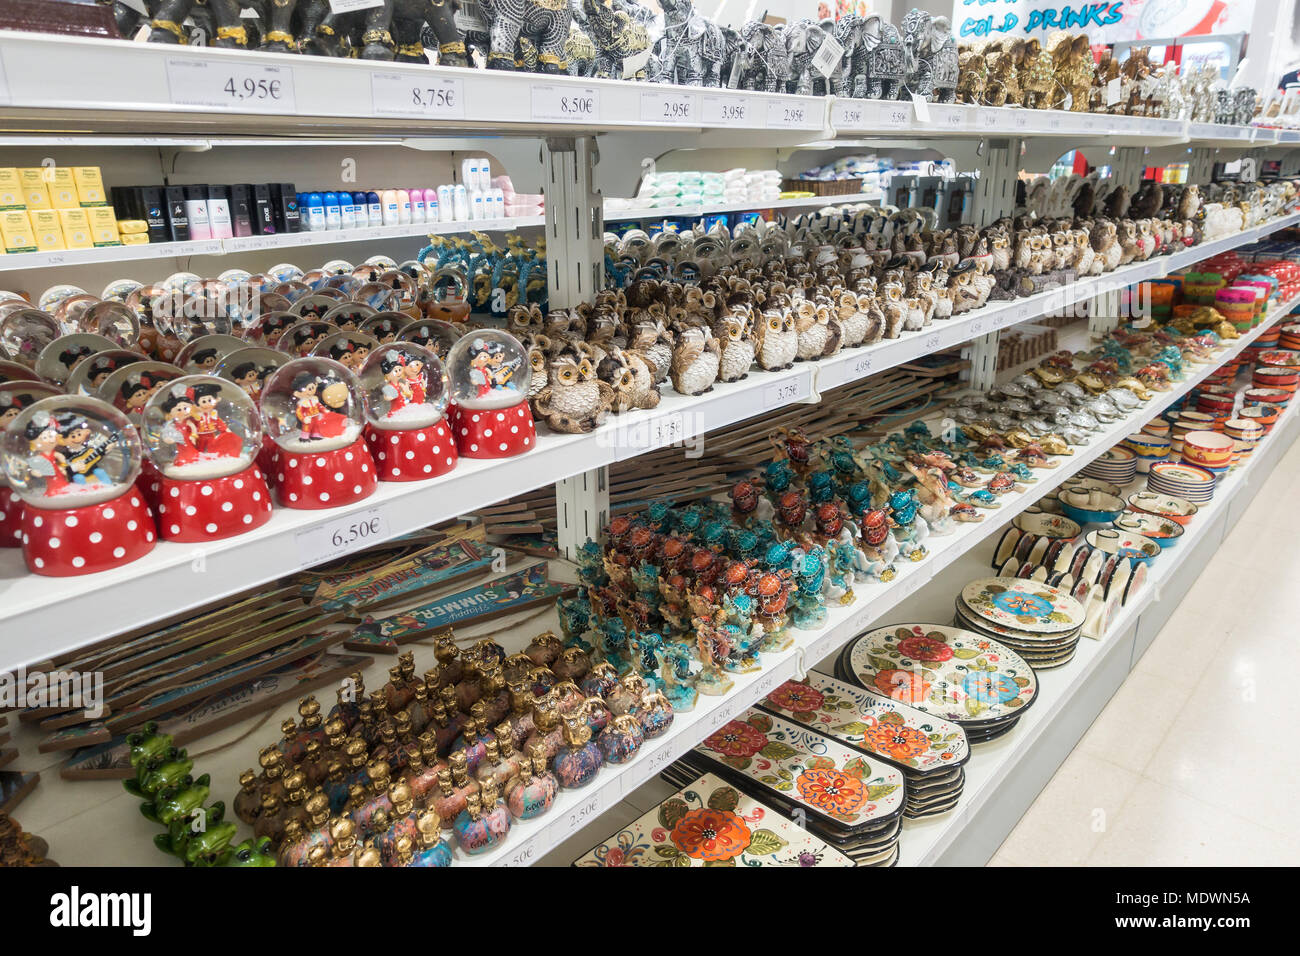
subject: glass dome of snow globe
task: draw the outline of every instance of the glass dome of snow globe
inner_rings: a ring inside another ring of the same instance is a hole
[[[110,501],[129,491],[140,471],[142,447],[137,431],[120,411],[104,402],[90,397],[61,395],[45,398],[25,408],[11,421],[0,440],[0,457],[11,488],[26,504],[39,509],[71,509]]]
[[[222,358],[213,371],[215,375],[240,386],[255,402],[259,402],[267,378],[276,370],[291,360],[287,354],[275,349],[257,346],[247,346],[228,353]]]
[[[274,372],[264,385],[261,403],[264,427],[273,440],[285,451],[297,453],[328,451],[342,448],[356,441],[362,430],[362,412],[358,394],[359,388],[355,375],[340,363],[323,357],[306,357],[290,361]]]
[[[370,424],[381,430],[400,430],[432,425],[444,417],[448,401],[448,379],[442,364],[434,353],[418,345],[398,342],[380,348],[372,352],[360,369],[359,375],[367,419]]]
[[[143,410],[141,431],[143,442],[153,462],[165,477],[186,480],[221,478],[247,469],[260,449],[262,436],[259,412],[245,391],[233,383],[211,375],[187,375],[167,383],[153,395]]]
[[[451,390],[451,400],[463,409],[485,410],[510,408],[527,399],[532,372],[527,352],[519,341],[505,332],[487,329],[480,329],[464,334],[450,350],[446,360]]]

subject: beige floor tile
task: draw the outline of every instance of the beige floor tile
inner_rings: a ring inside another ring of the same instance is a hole
[[[1191,694],[1194,685],[1134,671],[1127,679],[1083,737],[1077,748],[1135,773],[1141,772],[1172,725],[1177,714]]]
[[[1025,867],[1024,863],[1014,858],[1009,854],[1005,852],[1005,843],[1004,847],[999,849],[989,861],[986,865],[990,867]]]
[[[1119,813],[1087,860],[1089,866],[1237,866],[1252,865],[1278,866],[1294,864],[1296,848],[1278,834],[1172,788],[1145,779],[1140,781]]]
[[[998,850],[998,854],[1028,866],[1081,865],[1100,841],[1119,814],[1124,803],[1139,781],[1138,774],[1077,749],[1065,761],[1025,814],[1015,829]]]

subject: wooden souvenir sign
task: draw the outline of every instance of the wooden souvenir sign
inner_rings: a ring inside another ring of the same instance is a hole
[[[321,654],[282,664],[246,680],[216,697],[199,701],[158,716],[159,732],[172,735],[175,745],[181,746],[290,700],[295,700],[315,689],[341,680],[351,673],[363,670],[373,664],[373,658],[356,655]],[[132,776],[134,771],[129,762],[129,751],[124,734],[107,738],[102,744],[79,750],[59,773],[65,779],[120,779]]]
[[[26,773],[17,771],[0,771],[0,809],[10,814],[36,786],[40,779],[39,772]]]
[[[803,828],[714,775],[707,773],[573,862],[575,866],[605,867],[626,866],[686,867],[709,866],[784,866],[788,867],[853,866],[853,861]]]
[[[803,681],[789,680],[758,704],[762,709],[865,752],[902,769],[910,775],[949,775],[969,759],[970,751],[965,732],[959,725],[898,702],[875,696],[858,687],[814,671],[809,673]]]
[[[401,644],[453,627],[479,623],[547,603],[575,590],[574,586],[551,583],[548,579],[546,562],[540,562],[503,577],[448,595],[430,603],[382,617],[366,616],[344,644],[344,648],[372,652],[395,653]]]
[[[834,831],[849,836],[865,827],[873,830],[903,813],[906,791],[903,774],[896,766],[870,760],[859,750],[844,745],[813,730],[753,708],[714,732],[689,754],[690,763],[702,762],[709,770],[731,778],[752,790],[756,783],[764,797],[789,810],[798,807]]]
[[[1031,667],[1015,652],[991,638],[956,628],[930,624],[907,624],[873,630],[857,639],[850,647],[845,661],[849,674],[867,690],[933,715],[967,726],[972,723],[980,725],[1018,717],[1035,699],[1039,685]]]
[[[424,549],[414,554],[371,570],[339,580],[320,583],[312,597],[312,605],[329,610],[352,610],[363,608],[372,611],[412,598],[427,590],[452,583],[483,572],[491,567],[493,557],[481,553],[469,540],[458,540]]]
[[[12,747],[7,749],[0,749],[0,767],[4,766],[16,759],[18,755],[18,751]]]
[[[72,749],[103,740],[87,739],[94,729],[101,728],[111,736],[116,733],[125,733],[150,720],[200,699],[226,693],[234,687],[286,663],[321,653],[343,640],[347,632],[342,629],[303,636],[287,645],[263,649],[240,649],[237,655],[215,662],[208,662],[194,668],[181,679],[170,679],[161,686],[153,686],[153,693],[127,706],[118,705],[112,718],[99,723],[61,730],[42,740],[38,749],[44,752]]]

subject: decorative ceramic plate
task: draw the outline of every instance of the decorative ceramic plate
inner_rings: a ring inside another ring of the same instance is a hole
[[[1158,543],[1142,534],[1130,532],[1116,528],[1096,530],[1088,533],[1087,538],[1089,544],[1105,553],[1141,561],[1149,561],[1158,555],[1161,549]]]
[[[1114,523],[1116,528],[1143,535],[1166,547],[1171,544],[1184,533],[1184,527],[1171,519],[1162,517],[1157,514],[1126,510]]]
[[[1206,469],[1198,466],[1177,462],[1159,462],[1152,465],[1150,474],[1169,481],[1194,486],[1208,486],[1212,487],[1216,479],[1214,475]]]
[[[876,827],[903,812],[906,793],[903,772],[893,765],[868,759],[864,754],[816,731],[752,708],[714,732],[688,755],[693,764],[698,758],[723,774],[735,773],[739,785],[782,803],[803,808],[808,814],[847,838],[863,827]]]
[[[1267,366],[1300,367],[1300,352],[1280,349],[1262,352],[1257,358],[1260,363]]]
[[[1077,630],[1056,634],[1047,635],[1020,630],[988,621],[972,613],[958,602],[955,626],[991,637],[1018,652],[1027,648],[1042,649],[1061,645],[1077,637]]]
[[[1122,488],[1116,484],[1096,478],[1084,476],[1075,476],[1065,481],[1061,486],[1061,490],[1081,488],[1088,490],[1096,490],[1112,496],[1120,496]]]
[[[873,630],[857,638],[847,650],[847,672],[866,689],[922,711],[961,724],[1017,718],[1036,698],[1038,683],[1030,667],[1010,648],[982,635],[948,626],[929,624],[907,624]]]
[[[854,866],[852,860],[806,830],[712,774],[704,775],[576,860],[574,866],[616,867],[625,866],[687,867],[696,866]]]
[[[1199,510],[1195,504],[1182,498],[1146,491],[1133,494],[1128,500],[1128,504],[1133,510],[1171,519],[1180,524],[1186,524]]]
[[[1024,511],[1013,519],[1014,526],[1023,532],[1055,539],[1071,539],[1077,537],[1082,529],[1076,522],[1062,515],[1055,515],[1037,511]]]
[[[964,733],[960,726],[898,702],[877,697],[847,683],[816,672],[810,672],[804,681],[788,681],[759,703],[759,707],[901,767],[911,780],[916,775],[944,775],[965,763],[969,756]]]
[[[1045,584],[1005,578],[987,578],[970,582],[961,592],[961,600],[967,609],[982,619],[1016,629],[1037,633],[1057,633],[1076,629],[1083,624],[1084,609],[1066,593]]]

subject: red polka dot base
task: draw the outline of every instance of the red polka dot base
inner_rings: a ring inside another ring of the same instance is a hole
[[[271,496],[260,470],[254,465],[237,474],[210,480],[178,480],[161,477],[161,499],[157,509],[159,530],[163,539],[184,542],[202,542],[231,537],[259,527],[268,521],[272,513]]]
[[[262,445],[255,459],[255,464],[261,471],[268,485],[273,485],[273,478],[274,474],[273,467],[274,457],[278,447],[268,435],[263,435]]]
[[[383,430],[368,426],[365,433],[365,438],[374,459],[380,481],[418,481],[438,476],[453,470],[458,459],[456,445],[446,420],[441,420],[431,426],[400,430]]]
[[[536,445],[536,435],[534,422],[527,400],[509,408],[488,410],[457,407],[455,416],[452,420],[457,446],[461,456],[471,458],[495,459],[515,456],[531,450]]]
[[[30,571],[47,576],[74,576],[97,572],[121,566],[144,556],[152,550],[156,538],[154,518],[140,491],[134,487],[130,492],[104,503],[70,509],[48,510],[24,506],[22,519],[24,556]]]
[[[159,503],[162,484],[162,477],[161,473],[151,459],[146,455],[142,459],[140,475],[137,481],[137,486],[144,495],[146,502],[150,508],[156,511]]]
[[[22,543],[22,536],[21,519],[23,507],[22,500],[12,493],[9,487],[0,485],[0,547],[20,547]]]
[[[375,491],[378,481],[374,461],[362,438],[347,447],[326,452],[289,452],[277,446],[272,465],[272,477],[277,502],[286,507],[307,510],[327,509],[363,500]]]

